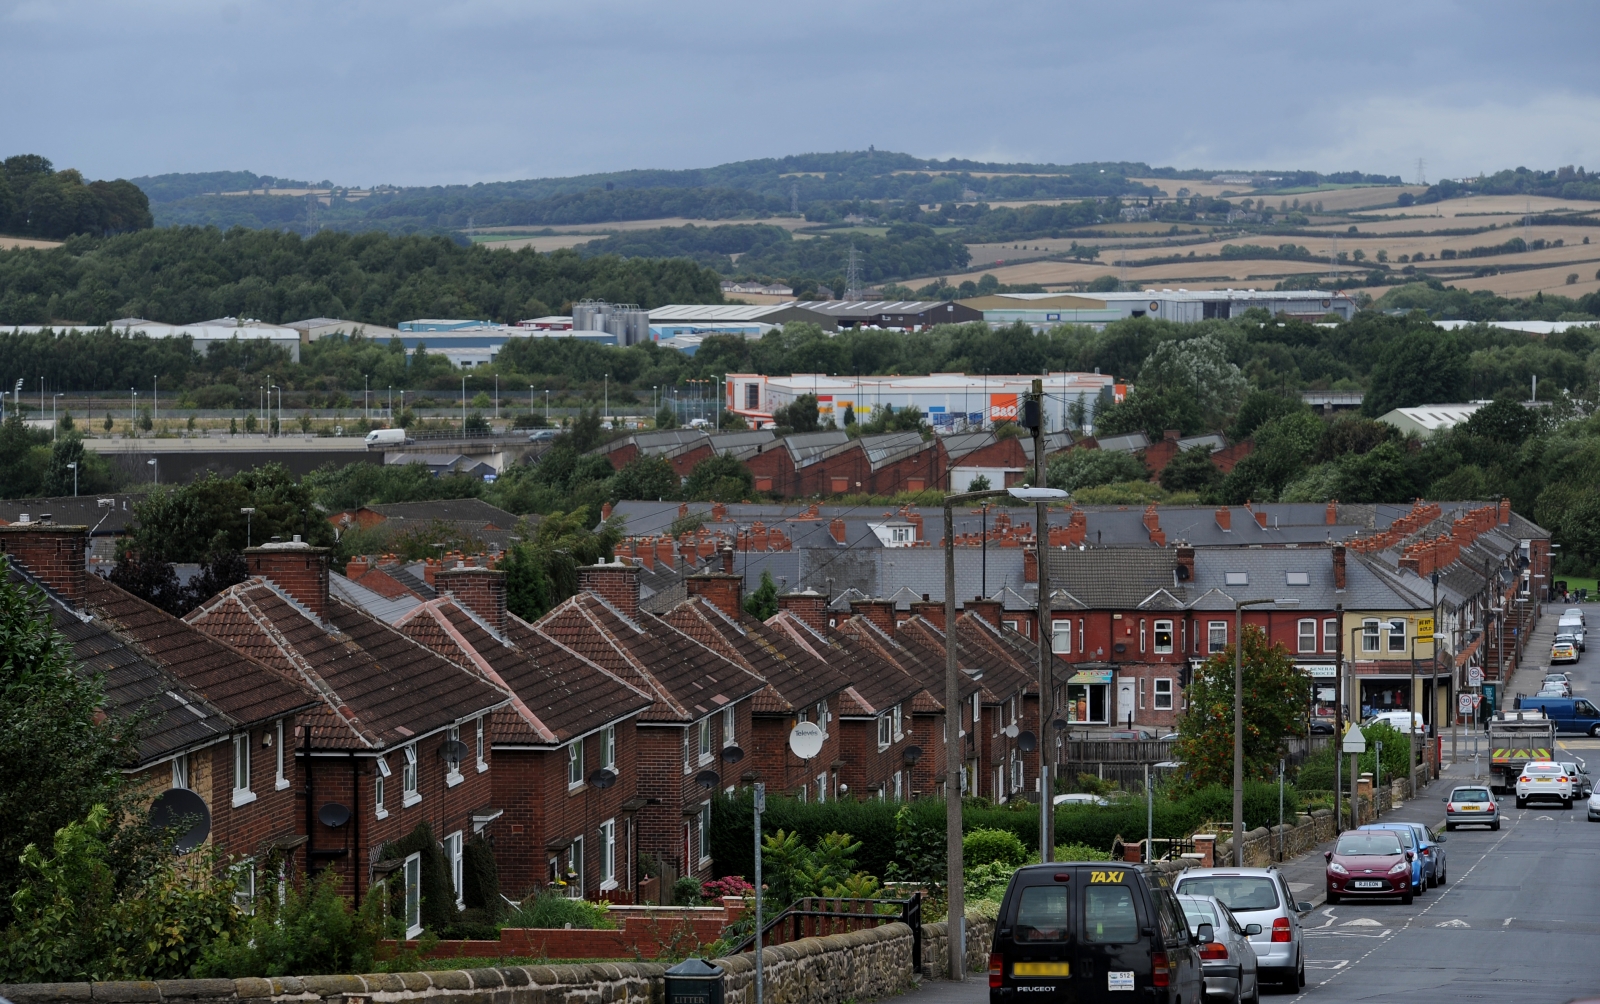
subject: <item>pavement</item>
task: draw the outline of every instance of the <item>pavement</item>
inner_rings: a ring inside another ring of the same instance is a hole
[[[1459,829],[1444,836],[1446,884],[1417,896],[1410,907],[1391,901],[1326,905],[1323,854],[1331,842],[1280,864],[1293,889],[1315,905],[1305,919],[1308,986],[1291,997],[1317,1004],[1404,1001],[1408,1004],[1459,1004],[1480,1001],[1508,1004],[1557,1004],[1600,991],[1600,970],[1590,958],[1600,929],[1600,822],[1590,824],[1582,801],[1570,811],[1540,803],[1519,811],[1509,796],[1501,803],[1502,827],[1497,833],[1482,827]],[[1460,762],[1450,766],[1448,735],[1444,776],[1425,787],[1419,796],[1385,813],[1383,820],[1423,822],[1442,829],[1442,799],[1454,785],[1473,781],[1472,748],[1488,751],[1480,736],[1462,735]],[[1554,625],[1565,604],[1549,605],[1529,641],[1527,666],[1514,677],[1507,693],[1533,694],[1544,673]],[[918,1004],[976,1004],[987,999],[987,981],[981,973],[963,982],[929,981],[910,994]],[[1571,671],[1575,694],[1600,703],[1600,637],[1596,649],[1583,653]],[[1561,735],[1557,747],[1600,768],[1600,739]],[[1600,631],[1600,606],[1589,604],[1594,613]]]

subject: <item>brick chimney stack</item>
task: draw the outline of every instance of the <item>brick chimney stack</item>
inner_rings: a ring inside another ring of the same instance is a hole
[[[1325,514],[1325,525],[1336,525],[1338,521],[1338,504],[1337,500],[1332,500],[1327,503]]]
[[[1225,506],[1218,508],[1215,512],[1216,521],[1220,528],[1226,531],[1231,530],[1231,509]]]
[[[1259,527],[1263,529],[1267,528],[1268,524],[1268,514],[1262,510],[1254,510],[1255,519]]]
[[[851,603],[852,613],[863,617],[871,622],[886,634],[892,635],[895,629],[894,616],[894,604],[892,600],[874,598],[855,601]]]
[[[1175,550],[1175,572],[1178,582],[1189,582],[1194,580],[1195,572],[1195,550],[1193,546],[1186,544],[1180,544]]]
[[[911,612],[942,630],[945,625],[945,604],[941,601],[932,601],[928,598],[928,594],[923,594],[922,600],[914,602],[910,605]]]
[[[0,526],[0,550],[25,569],[38,581],[48,587],[73,606],[80,606],[86,598],[87,548],[88,527],[79,525],[59,525],[51,522],[49,514],[43,514],[42,519]]]
[[[1002,601],[975,597],[964,604],[965,609],[979,617],[995,627],[1000,627],[1000,617],[1002,609]]]
[[[243,552],[250,574],[270,580],[320,619],[325,619],[328,607],[330,549],[310,546],[296,535],[292,541],[271,543],[247,549]]]
[[[630,619],[637,619],[639,611],[639,566],[618,561],[608,563],[603,561],[593,565],[579,567],[579,588],[597,595],[610,603]]]
[[[689,596],[702,598],[716,606],[732,619],[738,620],[742,613],[742,593],[743,577],[729,572],[707,572],[684,578],[686,590]],[[731,550],[724,550],[724,554],[731,566]]]
[[[1331,549],[1334,582],[1336,590],[1344,590],[1346,586],[1346,550],[1344,544],[1335,544]]]
[[[827,598],[810,589],[778,595],[777,601],[780,611],[786,611],[817,630],[825,630],[827,626]]]
[[[1023,548],[1023,582],[1034,583],[1038,582],[1038,567],[1036,550],[1032,548]]]
[[[463,606],[471,610],[497,631],[504,631],[507,621],[505,571],[472,566],[460,565],[456,567],[439,569],[435,577],[435,586],[440,592],[451,596]]]
[[[1501,498],[1499,505],[1499,515],[1498,520],[1500,525],[1509,525],[1511,514],[1511,504],[1509,498]]]
[[[841,518],[835,518],[830,521],[829,527],[830,533],[837,544],[843,545],[847,543],[847,529],[845,521]]]

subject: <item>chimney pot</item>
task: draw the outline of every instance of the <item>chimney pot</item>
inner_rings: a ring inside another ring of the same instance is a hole
[[[244,553],[250,573],[268,579],[322,620],[326,617],[328,602],[329,549],[309,546],[297,539],[287,543],[270,544],[246,549]]]
[[[87,553],[88,528],[84,526],[65,526],[20,520],[16,524],[0,527],[0,550],[73,606],[79,606],[86,599]]]
[[[594,565],[582,566],[579,570],[579,588],[602,597],[631,619],[637,619],[639,610],[639,567],[634,565],[601,562]]]

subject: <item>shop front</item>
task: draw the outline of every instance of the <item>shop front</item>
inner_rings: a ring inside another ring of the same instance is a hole
[[[1331,727],[1337,718],[1338,690],[1339,684],[1337,666],[1333,664],[1319,664],[1301,664],[1298,668],[1310,678],[1311,688],[1310,710],[1312,721],[1326,723]]]
[[[1065,687],[1064,712],[1069,725],[1109,725],[1111,707],[1109,695],[1113,672],[1111,668],[1079,668],[1068,680]]]

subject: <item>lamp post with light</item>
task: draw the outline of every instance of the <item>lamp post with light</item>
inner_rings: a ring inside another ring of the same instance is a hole
[[[69,462],[66,466],[73,471],[74,485],[74,497],[78,496],[78,462]]]

